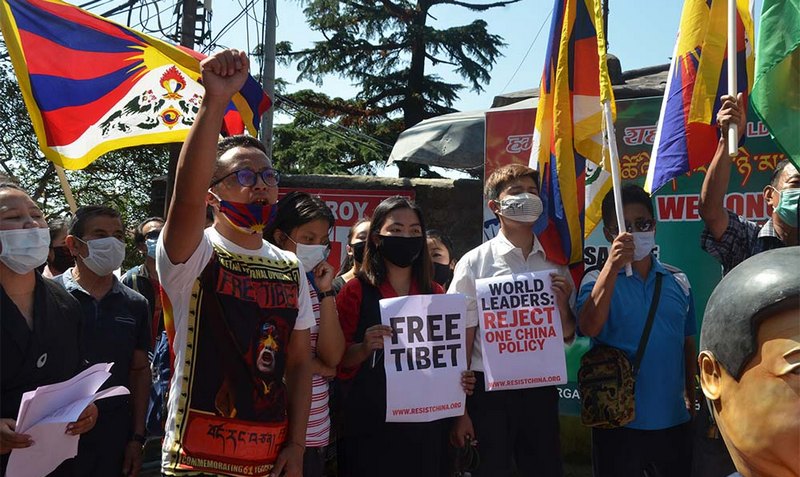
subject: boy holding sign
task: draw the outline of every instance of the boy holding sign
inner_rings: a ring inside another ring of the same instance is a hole
[[[567,268],[548,261],[541,244],[533,232],[533,224],[542,212],[542,203],[538,196],[538,172],[528,167],[513,163],[495,171],[486,181],[485,192],[489,208],[497,215],[501,228],[496,237],[467,253],[457,265],[449,292],[464,294],[467,298],[467,355],[470,368],[475,371],[477,380],[474,394],[468,398],[466,413],[457,419],[450,437],[454,444],[461,447],[467,438],[479,440],[481,463],[473,476],[512,476],[512,458],[516,463],[517,475],[562,476],[562,463],[559,440],[558,394],[555,386],[532,382],[508,387],[504,390],[488,391],[483,374],[489,367],[487,323],[492,327],[492,347],[501,354],[499,348],[502,340],[503,352],[513,352],[520,361],[534,360],[539,363],[540,355],[534,353],[553,339],[552,332],[568,341],[574,339],[575,319],[571,309],[575,299],[574,286]],[[476,280],[497,277],[489,287],[496,286],[498,293],[483,306],[478,301]],[[496,309],[494,314],[482,313],[485,325],[479,328],[479,307]],[[515,333],[506,341],[504,333],[515,326]],[[555,269],[553,274],[535,273]],[[503,287],[510,287],[509,293],[503,293]],[[518,274],[526,274],[524,279],[517,279]],[[491,386],[499,390],[505,386]]]

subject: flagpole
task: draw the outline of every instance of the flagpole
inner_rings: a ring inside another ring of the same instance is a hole
[[[728,30],[727,58],[728,70],[728,94],[736,98],[738,89],[737,84],[737,27],[737,0],[728,0],[728,20],[727,24]],[[738,152],[738,126],[735,122],[730,122],[727,131],[728,155],[733,158],[737,156]]]
[[[68,181],[64,169],[60,166],[54,164],[63,192],[69,207],[72,214],[75,214],[77,210],[77,206]]]
[[[611,166],[612,182],[612,186],[619,235],[626,231],[623,208],[621,193],[621,175],[619,167],[619,155],[618,151],[610,101],[607,100],[603,102],[603,114],[605,126],[604,133],[606,136],[609,148]],[[632,268],[629,262],[625,267],[626,276],[632,276]]]

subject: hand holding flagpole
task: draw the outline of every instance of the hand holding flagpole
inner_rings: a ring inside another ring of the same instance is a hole
[[[736,34],[737,30],[737,5],[736,0],[728,0],[728,20],[727,24],[728,30],[727,58],[728,72],[728,94],[737,98],[737,38]],[[728,155],[733,158],[737,156],[739,139],[738,126],[735,121],[731,121],[725,134],[727,134],[727,139]]]
[[[607,100],[603,102],[604,128],[605,140],[607,141],[611,165],[612,184],[618,229],[620,234],[626,232],[621,192],[621,174],[619,168],[619,156],[610,101]],[[628,277],[632,275],[632,265],[629,263],[625,265],[625,272]]]

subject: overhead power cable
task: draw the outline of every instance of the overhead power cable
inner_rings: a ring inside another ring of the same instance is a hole
[[[276,95],[276,99],[280,101],[279,105],[285,104],[288,105],[298,113],[309,115],[318,119],[342,131],[356,137],[344,138],[346,139],[353,140],[365,146],[374,147],[374,146],[357,140],[356,138],[362,138],[373,143],[381,149],[391,151],[392,146],[380,140],[355,129],[344,126],[335,121],[315,113],[309,109],[290,100],[280,95]],[[295,116],[283,106],[283,110]]]
[[[501,91],[501,93],[506,91],[506,90],[516,76],[519,71],[524,63],[537,40],[545,25],[551,16],[553,12],[552,8],[542,23],[534,38],[520,63],[511,77]]]

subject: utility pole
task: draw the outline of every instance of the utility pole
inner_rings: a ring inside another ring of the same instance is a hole
[[[194,49],[195,33],[197,21],[197,14],[198,0],[182,0],[180,29],[180,45],[190,49]],[[169,148],[170,150],[170,157],[168,166],[165,195],[165,200],[163,216],[167,217],[174,187],[177,164],[181,149],[183,143],[171,143]]]
[[[264,0],[265,18],[263,35],[262,36],[262,65],[261,78],[263,86],[268,96],[273,102],[273,106],[268,109],[261,118],[260,134],[260,138],[267,150],[267,156],[271,158],[273,125],[275,105],[277,101],[275,95],[276,28],[276,0]]]
[[[197,7],[197,0],[182,0],[182,7],[180,41],[181,46],[193,49],[194,45]]]

